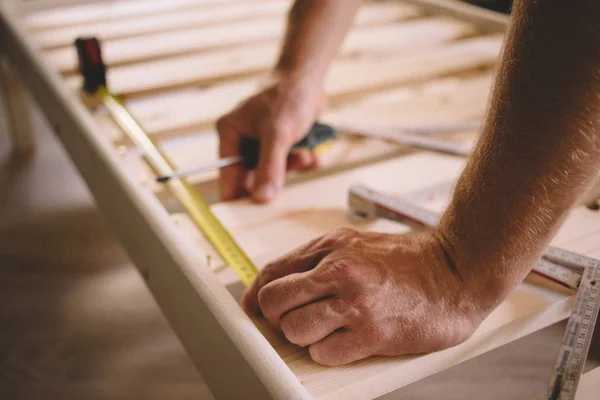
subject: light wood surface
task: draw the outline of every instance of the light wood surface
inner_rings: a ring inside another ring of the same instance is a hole
[[[265,18],[250,21],[238,22],[210,27],[197,28],[104,42],[102,46],[104,60],[109,67],[195,52],[205,51],[247,44],[254,42],[281,39],[286,24],[283,18]],[[401,8],[393,7],[389,11],[381,8],[385,3],[379,6],[365,6],[357,18],[356,27],[364,29],[348,38],[348,42],[343,49],[344,54],[381,55],[388,52],[401,51],[408,46],[408,38],[412,38],[414,47],[438,41],[449,40],[475,33],[473,25],[469,31],[465,24],[455,19],[440,17],[425,18],[400,24],[387,22],[415,16],[408,11],[404,12]],[[72,46],[47,52],[48,61],[58,70],[64,73],[73,73],[77,71],[77,57]]]
[[[388,193],[405,194],[457,176],[462,166],[461,159],[422,153],[376,164],[330,177],[299,184],[288,188],[276,203],[267,207],[254,205],[244,201],[213,206],[214,211],[230,230],[245,250],[259,265],[287,251],[336,227],[346,226],[377,231],[407,232],[408,226],[382,220],[370,223],[349,220],[347,214],[347,190],[351,184],[361,182]],[[289,344],[272,333],[266,335],[282,357],[315,398],[338,398],[355,399],[372,398],[444,369],[567,317],[572,305],[572,298],[561,289],[540,279],[532,278],[520,286],[485,322],[471,340],[457,347],[437,353],[417,357],[373,358],[346,367],[330,368],[321,367],[312,362],[305,351]],[[553,244],[573,250],[572,243],[589,237],[588,246],[580,246],[576,249],[584,254],[600,256],[600,213],[581,208],[566,222]],[[212,266],[226,285],[235,287],[236,278],[230,271],[219,265],[217,255],[212,253]],[[179,226],[185,228],[191,226],[181,222],[182,216],[178,216]]]
[[[596,368],[596,369],[587,373],[583,376],[579,386],[577,394],[575,398],[577,400],[595,400],[599,398],[600,392],[600,368]]]
[[[229,4],[225,4],[217,8],[206,8],[192,9],[144,16],[136,15],[136,17],[108,23],[103,22],[63,27],[32,32],[31,36],[42,49],[49,49],[69,47],[73,45],[74,38],[84,35],[97,35],[105,44],[113,40],[179,30],[183,29],[204,27],[210,32],[209,26],[216,28],[225,25],[282,16],[289,7],[289,3],[277,0],[276,1],[255,3],[244,3],[236,2]]]
[[[116,21],[144,15],[169,13],[178,10],[219,6],[236,1],[237,0],[172,0],[168,2],[158,1],[141,1],[131,0],[119,1],[110,0],[78,5],[70,5],[32,12],[23,19],[23,24],[27,30],[36,30],[62,26],[83,25],[96,22],[109,23]],[[250,0],[255,3],[260,0]]]

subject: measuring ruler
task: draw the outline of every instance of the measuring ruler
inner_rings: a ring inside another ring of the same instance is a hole
[[[100,100],[116,123],[142,151],[145,158],[155,172],[160,176],[171,175],[176,172],[173,164],[166,155],[161,152],[156,144],[118,99],[108,91],[106,83],[106,68],[102,60],[100,45],[97,39],[91,38],[77,39],[76,44],[79,60],[81,73],[84,79],[84,89]],[[257,269],[249,258],[214,214],[207,203],[193,187],[184,179],[173,179],[166,184],[179,201],[184,205],[192,220],[227,264],[233,268],[241,280],[246,286],[250,285],[257,275]]]
[[[578,384],[582,373],[600,308],[600,261],[550,246],[533,268],[533,271],[562,285],[577,291],[574,307],[570,316],[546,396],[546,400],[574,400]],[[421,227],[436,227],[442,214],[428,209],[401,198],[380,193],[363,185],[354,185],[350,188],[348,201],[350,209],[361,216],[373,218],[377,217],[415,224]],[[451,185],[443,185],[451,190]],[[433,194],[439,196],[440,192]]]

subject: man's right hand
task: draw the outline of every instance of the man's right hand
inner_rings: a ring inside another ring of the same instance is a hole
[[[279,79],[276,83],[247,99],[230,112],[217,120],[217,129],[220,141],[220,157],[238,156],[240,143],[243,136],[260,140],[260,159],[256,170],[247,171],[240,164],[221,169],[221,200],[229,200],[250,194],[255,201],[262,203],[273,201],[283,186],[287,169],[307,169],[316,165],[317,159],[308,151],[295,152],[288,157],[291,147],[307,134],[326,103],[322,83],[300,79]]]

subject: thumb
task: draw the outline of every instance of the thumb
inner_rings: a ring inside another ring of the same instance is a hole
[[[256,172],[255,184],[252,194],[253,199],[258,202],[263,203],[274,200],[278,194],[284,183],[287,164],[288,153],[291,146],[286,139],[280,135],[264,135],[260,145],[260,153],[258,166]]]

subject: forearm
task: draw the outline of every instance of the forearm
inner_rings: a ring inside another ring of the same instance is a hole
[[[439,232],[440,240],[455,270],[466,284],[488,294],[492,302],[498,302],[522,280],[546,247],[578,199],[593,182],[600,167],[600,37],[600,3],[595,1],[521,0],[516,5],[513,16],[514,21],[509,33],[483,134],[459,181],[452,201],[440,224]]]
[[[352,23],[361,1],[357,0],[296,0],[289,14],[287,31],[280,56],[275,68],[275,74],[311,79],[317,81],[322,82],[328,68]]]

